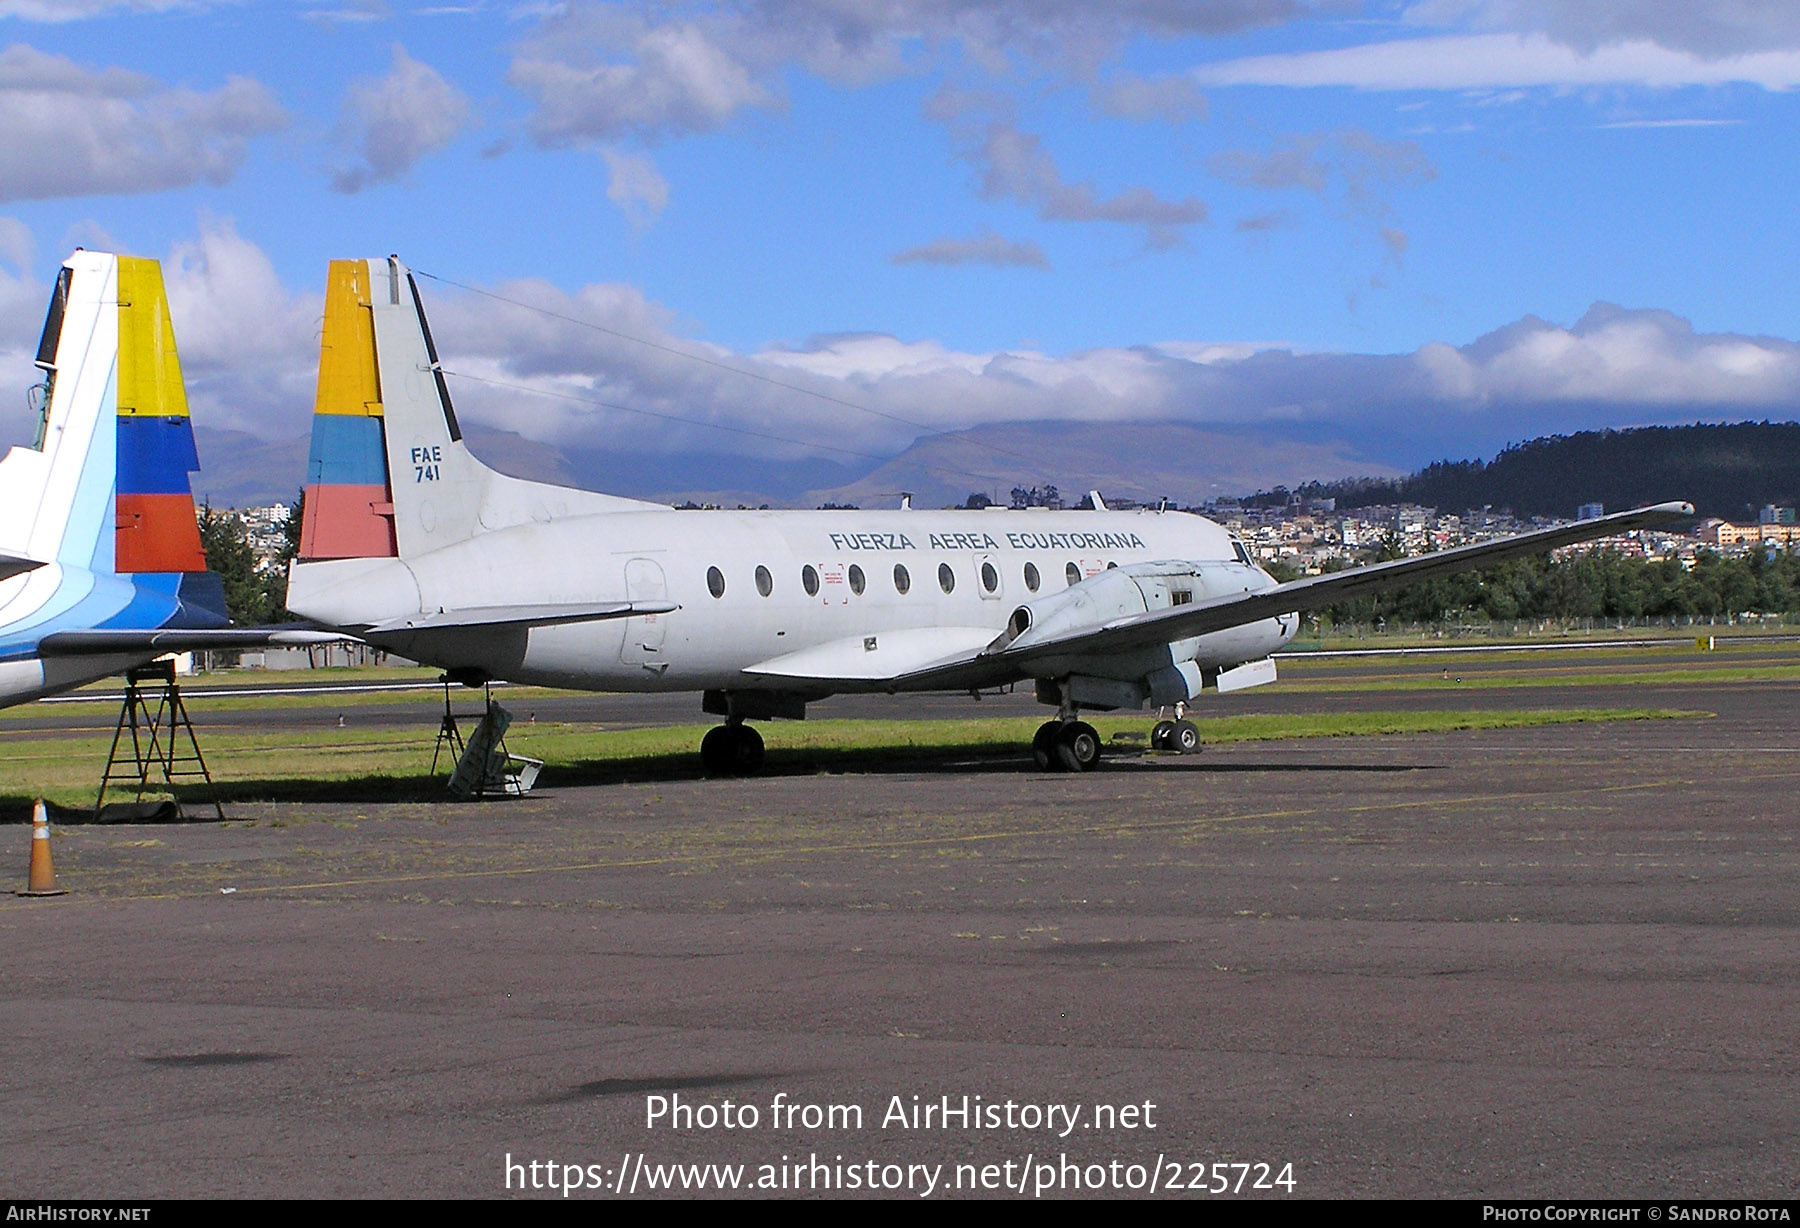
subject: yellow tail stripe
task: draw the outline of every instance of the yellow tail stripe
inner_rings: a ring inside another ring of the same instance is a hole
[[[154,259],[118,257],[119,326],[117,412],[125,416],[187,417],[189,411],[160,264]]]
[[[370,276],[366,260],[330,262],[314,414],[382,417],[371,310]]]

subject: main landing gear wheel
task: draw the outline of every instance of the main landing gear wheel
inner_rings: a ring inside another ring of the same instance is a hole
[[[1101,758],[1101,741],[1098,732],[1087,722],[1051,720],[1041,725],[1034,736],[1032,748],[1034,764],[1041,771],[1059,771],[1080,772],[1092,770]]]
[[[703,738],[700,749],[703,766],[707,775],[717,777],[743,776],[756,774],[761,768],[764,758],[764,743],[759,733],[752,727],[739,723],[729,723],[712,728]]]
[[[1077,720],[1064,724],[1058,732],[1056,740],[1056,755],[1064,771],[1081,772],[1091,770],[1098,764],[1101,756],[1101,742],[1097,731],[1085,722]]]
[[[1157,722],[1150,735],[1149,742],[1151,750],[1168,750],[1173,749],[1172,738],[1176,725],[1175,721],[1165,719]]]
[[[1173,728],[1168,737],[1168,748],[1183,754],[1197,753],[1200,749],[1201,739],[1197,726],[1191,721],[1184,719],[1173,723]]]

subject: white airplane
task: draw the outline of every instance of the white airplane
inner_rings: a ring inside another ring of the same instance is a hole
[[[160,267],[155,261],[79,250],[62,264],[35,361],[43,376],[38,432],[33,447],[12,447],[0,461],[0,707],[75,687],[174,651],[330,639],[310,630],[229,629],[221,579],[206,569],[188,476],[198,463]]]
[[[1273,653],[1296,634],[1299,612],[1451,572],[1693,515],[1690,504],[1669,503],[1478,545],[1282,584],[1260,569],[1222,526],[1192,514],[1139,511],[694,511],[506,477],[479,463],[464,444],[413,277],[395,258],[331,263],[300,553],[290,570],[289,609],[475,685],[491,680],[610,691],[702,691],[704,711],[726,718],[701,743],[702,764],[713,775],[755,772],[763,741],[746,719],[803,718],[807,702],[842,692],[972,691],[1028,681],[1058,715],[1038,729],[1032,748],[1040,768],[1081,771],[1099,762],[1101,740],[1080,712],[1191,703],[1209,684],[1224,692],[1274,680]],[[1198,730],[1186,721],[1156,727],[1158,748],[1194,749]]]

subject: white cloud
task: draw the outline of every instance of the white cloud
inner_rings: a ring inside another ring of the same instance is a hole
[[[305,19],[327,25],[368,25],[385,20],[392,16],[392,11],[385,0],[357,0],[351,3],[332,8],[320,8],[305,10],[300,15]]]
[[[1207,102],[1190,78],[1175,73],[1148,77],[1123,72],[1105,83],[1092,86],[1090,96],[1097,110],[1108,116],[1138,120],[1161,119],[1174,124],[1193,118],[1203,118],[1207,112]]]
[[[1371,229],[1390,259],[1397,264],[1410,242],[1404,230],[1390,224],[1396,190],[1434,180],[1437,171],[1420,146],[1410,140],[1386,141],[1363,129],[1351,127],[1329,132],[1290,136],[1267,153],[1226,150],[1209,161],[1211,172],[1227,181],[1267,191],[1304,190],[1320,196],[1360,227]],[[1293,223],[1294,219],[1283,210],[1243,217],[1234,228],[1240,233],[1264,233]],[[1371,285],[1380,289],[1379,276]]]
[[[964,155],[980,170],[980,194],[990,199],[1011,199],[1034,207],[1041,218],[1052,221],[1103,221],[1144,227],[1147,242],[1154,247],[1166,247],[1179,242],[1181,229],[1208,220],[1207,205],[1191,195],[1175,201],[1160,196],[1148,187],[1132,186],[1110,197],[1102,196],[1092,184],[1065,182],[1053,157],[1044,149],[1040,138],[1004,122],[989,123],[978,144]]]
[[[1432,376],[1451,398],[1481,404],[1569,402],[1608,402],[1646,406],[1737,406],[1762,409],[1791,407],[1800,391],[1800,347],[1789,342],[1727,334],[1697,334],[1688,321],[1665,311],[1625,309],[1599,302],[1569,329],[1530,318],[1480,339],[1456,352],[1456,362],[1441,353],[1432,356]]]
[[[1131,39],[1224,34],[1295,19],[1314,9],[1316,0],[1046,0],[749,0],[664,6],[638,6],[578,1],[551,7],[515,55],[509,80],[535,99],[531,130],[547,146],[630,137],[653,140],[718,129],[742,111],[780,106],[785,75],[795,69],[841,86],[858,86],[950,63],[1001,76],[1020,60],[1086,82]],[[1191,83],[1179,78],[1138,79],[1125,76],[1096,88],[1096,102],[1114,114],[1179,118],[1199,113]]]
[[[9,217],[0,217],[0,259],[21,273],[28,270],[36,250],[36,244],[29,228],[20,219]]]
[[[31,263],[36,254],[37,244],[29,228],[17,218],[0,217],[0,262],[11,268],[0,267],[0,350],[22,350],[28,345],[35,349],[49,288],[48,283],[38,283],[31,273]],[[29,375],[30,369],[28,358],[24,370]]]
[[[1783,0],[1415,0],[1404,13],[1408,23],[1423,26],[1463,25],[1520,32],[1537,31],[1584,52],[1609,44],[1643,40],[1713,58],[1756,51],[1800,47],[1800,7]]]
[[[361,162],[335,171],[332,183],[334,190],[348,194],[402,177],[422,158],[449,145],[466,125],[470,111],[466,97],[431,67],[410,57],[399,44],[393,45],[391,69],[383,77],[360,80],[349,87],[341,129],[347,142],[358,147]]]
[[[11,444],[29,444],[36,433],[36,416],[28,409],[25,389],[42,378],[33,364],[51,285],[35,280],[30,265],[37,246],[30,229],[16,218],[0,217],[0,370],[9,373],[0,384],[0,454]]]
[[[1738,119],[1714,119],[1689,117],[1683,118],[1624,120],[1595,125],[1600,130],[1716,127],[1739,126],[1745,121]]]
[[[231,179],[244,158],[248,140],[286,125],[286,116],[263,85],[244,77],[230,77],[218,90],[203,92],[165,87],[147,76],[115,68],[95,70],[17,43],[0,53],[0,199],[13,200],[158,191],[203,181],[217,185]]]
[[[595,286],[571,296],[534,282],[500,292],[669,347],[654,349],[471,295],[434,295],[430,306],[447,367],[576,399],[542,398],[453,379],[452,388],[469,419],[563,446],[599,448],[629,438],[634,449],[767,456],[832,455],[800,443],[747,440],[702,427],[646,421],[580,401],[595,400],[887,455],[923,434],[994,423],[1051,420],[1090,422],[1165,420],[1354,441],[1365,454],[1411,464],[1440,455],[1469,455],[1520,438],[1557,431],[1775,413],[1786,416],[1800,399],[1800,344],[1770,338],[1700,334],[1671,313],[1598,306],[1567,329],[1530,318],[1460,347],[1436,341],[1410,354],[1301,353],[1257,344],[1180,341],[1052,355],[1029,351],[970,352],[870,333],[818,337],[796,346],[737,355],[681,337],[672,314],[625,286]],[[681,349],[758,374],[758,379],[671,354]]]
[[[323,275],[318,289],[296,293],[283,285],[263,249],[238,234],[231,219],[203,218],[196,238],[175,243],[162,264],[183,371],[194,413],[210,427],[248,430],[273,438],[290,438],[304,431],[313,400],[322,312]]]
[[[535,97],[538,109],[530,124],[539,143],[554,146],[633,135],[646,139],[717,129],[744,108],[771,106],[775,97],[752,77],[751,69],[723,48],[702,25],[686,22],[652,25],[624,22],[621,18],[604,23],[609,31],[633,24],[626,60],[595,58],[613,54],[611,37],[592,47],[571,46],[559,38],[545,40],[513,62],[508,80]]]
[[[647,225],[666,208],[669,194],[669,185],[652,160],[642,154],[628,154],[607,148],[600,150],[609,171],[608,198],[614,202],[634,225],[640,227]]]
[[[55,23],[79,20],[111,14],[122,11],[130,13],[163,12],[181,9],[196,9],[241,3],[243,0],[0,0],[0,18],[16,18],[32,21]]]
[[[990,230],[967,239],[943,238],[896,253],[889,260],[895,264],[930,264],[941,265],[984,264],[996,267],[1030,267],[1047,269],[1049,264],[1041,248],[1035,242],[1008,240]]]
[[[823,445],[891,456],[921,435],[997,423],[1166,421],[1353,443],[1360,454],[1401,464],[1488,452],[1509,440],[1597,427],[1790,414],[1800,399],[1800,343],[1775,338],[1701,333],[1673,313],[1598,305],[1567,328],[1530,317],[1460,346],[1435,341],[1407,354],[1306,353],[1265,343],[1186,339],[1057,355],[1027,350],[961,352],[937,342],[866,333],[822,336],[791,347],[740,353],[692,339],[693,326],[628,284],[590,285],[570,294],[536,280],[501,284],[493,292],[531,304],[532,310],[420,281],[462,418],[564,448],[692,455],[841,459]],[[227,220],[203,219],[197,236],[173,246],[163,264],[191,399],[202,422],[284,440],[304,433],[317,374],[320,292],[283,286],[266,255]],[[19,355],[35,342],[48,287],[0,266],[0,351]],[[607,404],[782,437],[786,443],[608,408]]]
[[[1285,210],[1275,210],[1241,217],[1234,227],[1234,232],[1241,233],[1262,234],[1294,225],[1296,219]]]
[[[1199,84],[1216,87],[1247,85],[1302,87],[1347,87],[1373,91],[1486,89],[1627,85],[1662,88],[1750,83],[1771,90],[1787,90],[1800,83],[1800,50],[1768,50],[1711,58],[1642,40],[1606,44],[1584,52],[1540,33],[1491,33],[1407,38],[1332,50],[1248,57],[1201,66],[1192,73]]]

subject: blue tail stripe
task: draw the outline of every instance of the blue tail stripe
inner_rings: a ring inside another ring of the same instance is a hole
[[[56,589],[44,603],[30,615],[4,628],[7,639],[22,636],[35,640],[58,630],[91,628],[101,620],[111,617],[130,603],[131,583],[110,575],[98,575],[74,568],[66,568]]]
[[[119,416],[118,421],[118,491],[122,494],[190,494],[189,473],[200,467],[189,418],[167,416]]]
[[[176,591],[179,573],[141,573],[133,576],[133,591],[128,603],[116,613],[95,625],[99,629],[154,629],[163,626],[180,606]]]
[[[387,465],[381,418],[356,415],[318,414],[313,418],[307,484],[385,486],[387,482]]]
[[[114,572],[116,532],[115,505],[115,482],[118,434],[112,423],[113,414],[105,412],[92,434],[62,539],[57,550],[57,560],[101,575]],[[104,406],[111,406],[116,399],[116,369],[108,381]]]

